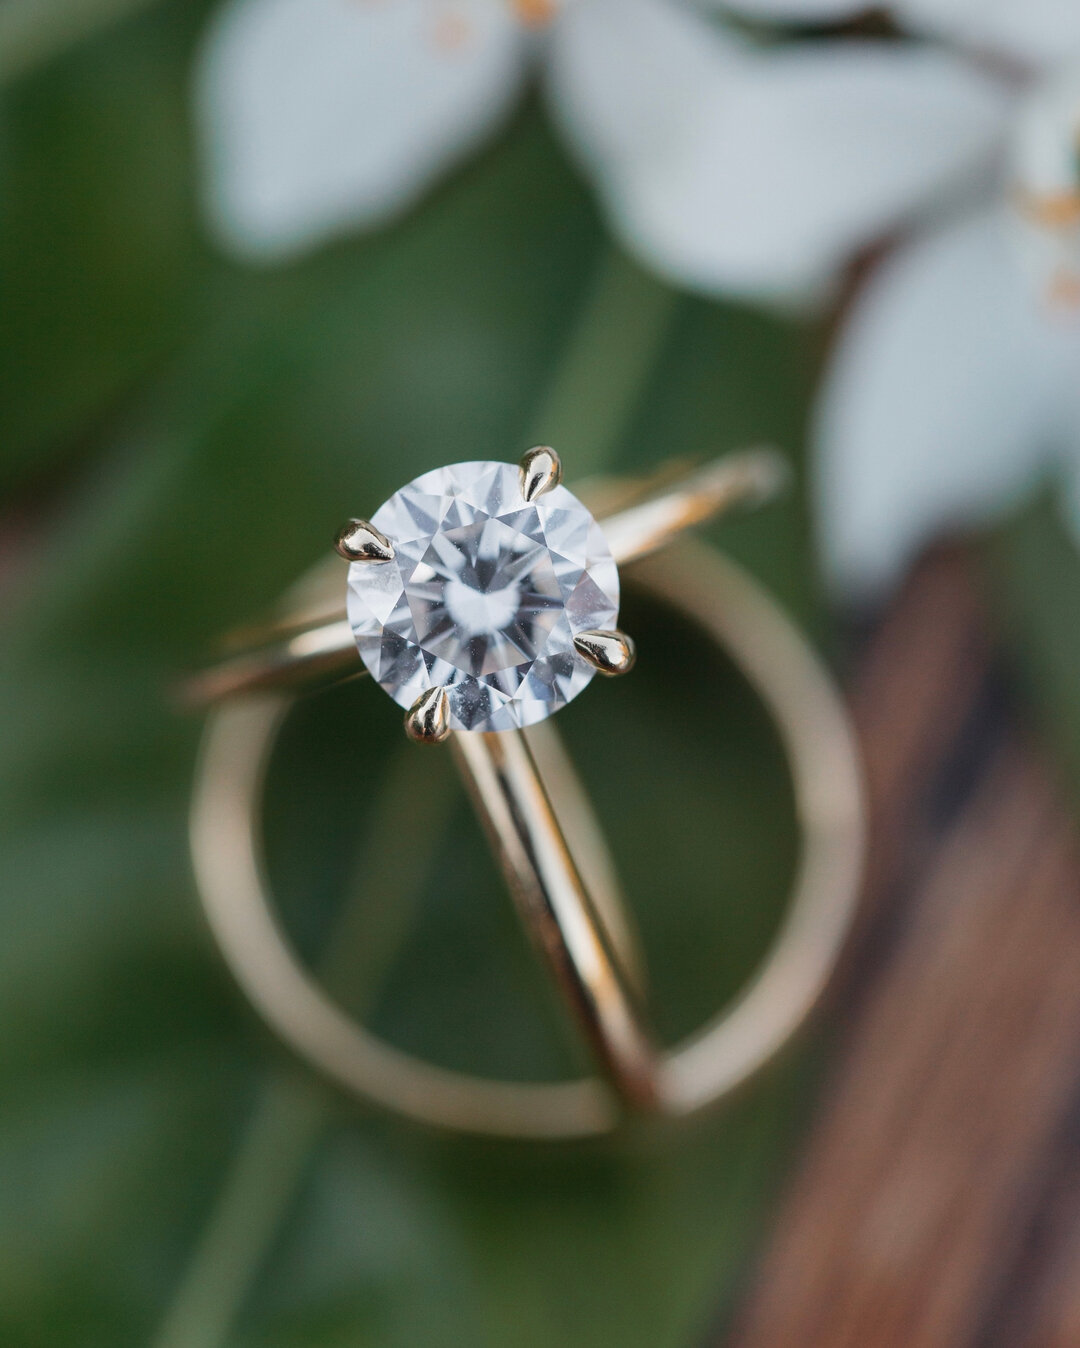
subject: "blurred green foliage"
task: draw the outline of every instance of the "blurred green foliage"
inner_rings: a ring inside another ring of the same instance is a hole
[[[805,1097],[805,1070],[777,1071],[721,1115],[682,1129],[589,1147],[515,1147],[433,1137],[345,1102],[290,1061],[241,1001],[204,931],[186,861],[185,809],[199,725],[172,706],[168,689],[228,625],[251,617],[324,550],[334,527],[427,467],[470,457],[513,458],[540,437],[559,444],[570,475],[643,467],[764,437],[797,449],[811,373],[811,334],[740,309],[673,296],[612,252],[592,204],[531,104],[492,149],[396,227],[277,272],[248,271],[218,256],[199,230],[186,80],[205,6],[173,0],[99,33],[6,89],[0,125],[0,465],[9,525],[37,529],[40,542],[4,594],[0,689],[0,1017],[0,1342],[32,1348],[393,1345],[659,1348],[693,1342],[725,1308],[746,1262]],[[573,1069],[574,1056],[447,765],[402,743],[399,713],[363,682],[303,705],[284,739],[267,808],[271,863],[289,926],[306,953],[350,974],[342,988],[397,1043],[476,1070],[540,1077]],[[608,765],[591,785],[643,929],[664,1034],[682,1034],[738,988],[774,930],[794,858],[789,786],[769,725],[734,672],[631,593],[625,613],[643,654],[634,679],[592,690],[559,719],[574,751]],[[798,500],[717,529],[716,541],[744,559],[813,630],[818,622],[803,512]],[[390,849],[417,800],[446,825],[406,878]],[[353,786],[358,758],[386,774],[387,797],[375,806]],[[366,902],[372,866],[390,879],[390,910]]]
[[[1074,806],[1080,805],[1080,698],[1077,686],[1077,671],[1080,667],[1080,563],[1074,538],[1061,516],[1060,492],[1044,489],[990,535],[987,549],[989,594],[1007,640],[1009,657],[1032,712],[1033,729],[1040,734],[1059,769]]]

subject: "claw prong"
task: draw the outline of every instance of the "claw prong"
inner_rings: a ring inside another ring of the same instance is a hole
[[[636,648],[632,639],[620,631],[614,629],[582,631],[574,637],[574,645],[579,655],[605,676],[615,676],[627,673],[632,669],[636,659]]]
[[[536,498],[558,485],[561,480],[561,462],[557,453],[550,446],[537,446],[527,452],[520,461],[519,468],[521,492],[526,503],[532,503]]]
[[[450,733],[450,710],[447,689],[442,686],[435,686],[417,698],[405,716],[405,730],[410,739],[420,743],[438,743],[446,739]]]
[[[339,530],[335,540],[335,547],[339,554],[350,562],[362,562],[385,563],[393,560],[395,555],[393,543],[367,520],[351,519]]]

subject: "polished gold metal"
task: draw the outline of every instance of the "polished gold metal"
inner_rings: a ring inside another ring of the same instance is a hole
[[[235,656],[188,679],[178,692],[181,702],[194,707],[202,707],[232,696],[276,688],[310,688],[337,681],[344,677],[363,677],[367,672],[362,665],[351,670],[344,666],[342,656],[345,636],[355,651],[355,643],[349,623],[344,618],[303,630],[254,651]]]
[[[437,686],[422,694],[413,704],[404,718],[406,732],[410,739],[420,743],[435,744],[446,740],[450,733],[450,708],[447,690],[441,686]]]
[[[669,543],[684,531],[736,508],[754,508],[775,497],[789,482],[790,470],[784,457],[773,449],[762,447],[724,456],[661,492],[604,520],[604,534],[612,553],[620,567],[641,559]]]
[[[636,661],[636,648],[632,638],[617,630],[580,632],[574,639],[574,646],[580,656],[605,676],[617,676],[630,672]]]
[[[452,744],[466,784],[529,932],[583,1031],[596,1060],[625,1103],[639,1110],[657,1107],[657,1049],[633,995],[632,981],[619,964],[607,929],[573,859],[526,738],[518,732],[455,734]]]
[[[559,1084],[496,1083],[433,1067],[387,1046],[335,1005],[304,970],[277,925],[262,870],[258,824],[265,764],[296,692],[262,691],[239,696],[236,666],[210,719],[196,781],[192,820],[193,853],[202,901],[225,956],[252,1000],[286,1040],[349,1090],[427,1123],[473,1132],[546,1138],[591,1136],[614,1128],[627,1108],[675,1116],[691,1113],[730,1093],[774,1056],[811,1011],[835,961],[854,909],[862,850],[862,804],[851,731],[829,679],[804,640],[754,581],[710,549],[684,542],[636,565],[625,579],[681,612],[730,653],[776,718],[790,759],[803,844],[792,905],[772,950],[745,992],[699,1033],[671,1049],[659,1050],[640,1009],[644,973],[607,846],[550,721],[527,732],[453,735],[450,741],[523,916],[590,1045],[603,1075]],[[622,552],[645,557],[673,535],[679,519],[701,518],[706,503],[732,503],[762,489],[767,466],[758,453],[717,465],[684,484],[610,518]],[[322,572],[294,598],[293,620],[318,624],[298,634],[286,614],[277,626],[278,648],[330,625]]]
[[[623,977],[640,1004],[647,1000],[647,974],[639,937],[632,920],[615,863],[590,798],[551,717],[522,732],[532,760],[545,787],[561,836],[587,892],[605,941],[615,957]]]
[[[359,519],[351,519],[342,526],[335,538],[335,547],[340,556],[350,563],[358,562],[385,563],[394,560],[395,552],[391,541],[368,521]]]
[[[557,453],[550,446],[538,446],[528,451],[520,460],[519,473],[522,496],[528,504],[560,483],[562,474],[561,461]]]

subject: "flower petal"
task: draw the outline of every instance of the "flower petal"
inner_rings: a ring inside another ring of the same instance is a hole
[[[916,550],[945,528],[980,524],[1009,505],[1063,449],[1073,415],[1069,407],[1080,364],[1080,325],[1056,317],[1042,305],[1017,263],[1009,222],[996,211],[965,219],[896,253],[871,277],[838,341],[820,398],[816,428],[816,474],[821,538],[827,569],[841,588],[853,593],[880,590],[893,580]]]
[[[577,0],[555,28],[549,90],[555,114],[598,183],[615,228],[630,248],[677,282],[705,291],[784,295],[820,286],[851,253],[936,197],[970,183],[997,145],[1009,100],[995,82],[944,53],[893,43],[822,42],[756,52],[680,6],[658,0]]]
[[[411,203],[431,181],[490,131],[521,87],[527,40],[503,0],[231,0],[212,24],[197,67],[197,107],[204,145],[204,176],[209,215],[223,238],[242,254],[271,257],[297,251],[358,226],[379,222]]]
[[[973,48],[996,51],[1034,65],[1057,62],[1080,49],[1080,4],[1075,0],[893,0],[892,9],[902,23],[913,30],[945,37]]]

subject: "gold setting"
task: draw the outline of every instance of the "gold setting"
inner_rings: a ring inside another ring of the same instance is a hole
[[[587,631],[579,633],[574,639],[574,645],[579,655],[603,675],[611,677],[629,673],[636,661],[636,646],[631,638],[618,630],[604,631]]]
[[[384,563],[393,561],[395,554],[392,542],[368,521],[360,519],[351,519],[344,524],[335,537],[335,549],[349,563],[357,562]]]
[[[405,729],[409,738],[418,743],[435,744],[446,740],[451,733],[449,696],[445,687],[437,686],[422,694],[413,704],[404,718]]]

